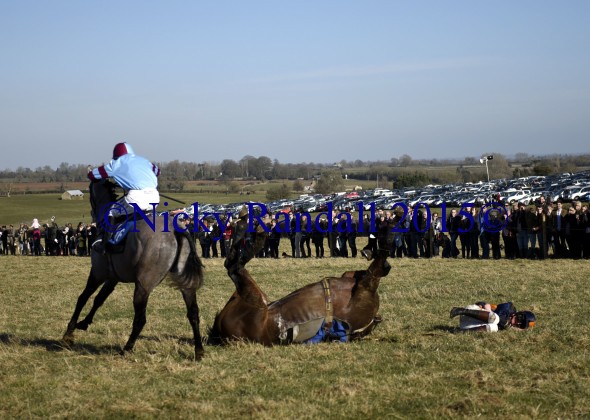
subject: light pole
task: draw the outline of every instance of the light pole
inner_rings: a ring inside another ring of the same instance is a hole
[[[487,176],[488,183],[490,181],[489,174],[488,164],[488,160],[492,160],[493,159],[493,155],[488,155],[490,156],[485,156],[481,158],[480,157],[480,162],[482,165],[485,161]]]

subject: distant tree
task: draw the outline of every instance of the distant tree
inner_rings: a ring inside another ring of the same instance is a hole
[[[273,201],[281,199],[288,198],[291,193],[290,188],[284,183],[280,185],[277,185],[279,186],[269,188],[266,194],[266,198]]]
[[[178,160],[174,160],[169,162],[165,165],[165,170],[163,174],[165,179],[177,181],[182,180],[184,176],[182,166]]]
[[[431,181],[427,174],[423,172],[416,171],[413,173],[404,173],[398,176],[395,180],[394,184],[396,188],[415,187],[420,187],[425,185],[431,182]]]
[[[341,172],[338,170],[327,170],[322,172],[318,181],[315,188],[315,191],[320,194],[328,194],[344,190],[344,183]]]
[[[303,191],[305,187],[301,180],[298,179],[294,181],[293,186],[293,190],[299,192],[299,191]]]
[[[268,157],[264,156],[261,156],[254,161],[254,168],[251,169],[251,175],[256,177],[256,178],[261,180],[270,177],[273,166],[272,160]]]
[[[497,153],[491,152],[484,155],[485,156],[493,156],[493,159],[487,162],[488,166],[490,179],[495,179],[510,178],[513,172],[509,164],[504,155]]]
[[[413,160],[410,155],[404,154],[399,159],[399,165],[403,167],[406,167],[411,165],[413,161]]]
[[[530,161],[530,156],[528,153],[524,153],[520,152],[522,153],[516,153],[515,156],[515,161],[519,163],[526,163]]]
[[[222,181],[222,185],[224,185],[226,189],[226,192],[231,193],[236,193],[240,191],[240,187],[238,183],[227,178],[226,178]]]
[[[471,177],[471,172],[465,168],[461,165],[462,166],[457,167],[457,173],[461,180],[461,182],[466,182],[470,181]]]
[[[550,163],[545,161],[544,162],[540,162],[535,165],[533,169],[533,174],[538,175],[545,176],[554,173],[554,169]]]
[[[257,157],[256,159],[255,157],[250,155],[245,155],[239,162],[240,167],[241,165],[241,172],[243,177],[248,177],[252,176],[254,169],[255,171]]]
[[[572,162],[568,162],[561,165],[561,171],[563,172],[567,172],[571,173],[576,172],[577,168],[576,164]]]
[[[234,181],[227,183],[228,192],[231,193],[237,193],[241,190],[240,185],[236,182],[232,182]]]
[[[226,159],[221,162],[220,170],[223,178],[228,179],[236,178],[241,176],[242,172],[242,168],[238,163],[230,159]]]
[[[160,188],[164,191],[171,191],[180,192],[184,190],[184,183],[182,180],[166,179],[159,182],[159,184]]]

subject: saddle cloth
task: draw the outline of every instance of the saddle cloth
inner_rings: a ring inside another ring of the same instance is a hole
[[[125,244],[125,240],[130,230],[132,230],[136,224],[137,220],[135,214],[129,214],[126,218],[122,218],[115,220],[116,226],[116,230],[113,232],[106,245],[107,247],[107,251],[111,253],[118,253],[123,252]],[[151,215],[151,212],[146,212],[146,215]]]
[[[283,331],[280,335],[281,342],[290,343],[294,343],[315,344],[326,341],[336,341],[347,342],[349,337],[350,328],[346,322],[335,320],[334,319],[329,329],[325,328],[326,319],[320,318],[295,325]]]
[[[109,244],[114,246],[122,244],[128,233],[134,227],[135,223],[133,220],[129,220],[125,222],[119,227],[118,227],[117,231],[113,233],[111,237],[108,241]]]

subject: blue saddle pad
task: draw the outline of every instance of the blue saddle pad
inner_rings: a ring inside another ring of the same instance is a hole
[[[348,325],[344,322],[334,319],[330,328],[327,333],[324,328],[325,321],[323,322],[321,327],[316,335],[305,342],[305,343],[310,344],[316,344],[325,341],[333,341],[348,342],[348,333],[349,329]]]
[[[131,229],[133,229],[135,222],[132,220],[127,221],[118,228],[116,232],[114,232],[108,242],[109,244],[114,245],[118,245],[122,243]]]

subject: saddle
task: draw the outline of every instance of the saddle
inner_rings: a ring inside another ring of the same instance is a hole
[[[116,218],[113,224],[116,228],[106,243],[106,252],[113,254],[122,253],[125,248],[126,239],[128,234],[135,226],[136,222],[135,213],[122,217]],[[146,215],[150,215],[152,212],[146,212]]]
[[[295,343],[316,344],[321,342],[332,341],[346,342],[360,338],[373,330],[377,324],[382,321],[381,317],[378,315],[365,326],[356,330],[352,331],[350,326],[346,321],[334,318],[334,312],[331,287],[327,278],[323,278],[321,282],[323,287],[326,309],[325,317],[305,321],[298,324],[286,325],[282,319],[279,319],[279,330],[281,331],[279,335],[280,342],[286,344]]]
[[[109,253],[121,253],[124,251],[127,235],[129,231],[133,229],[135,222],[131,220],[127,220],[116,230],[108,240],[106,244],[106,251]]]

